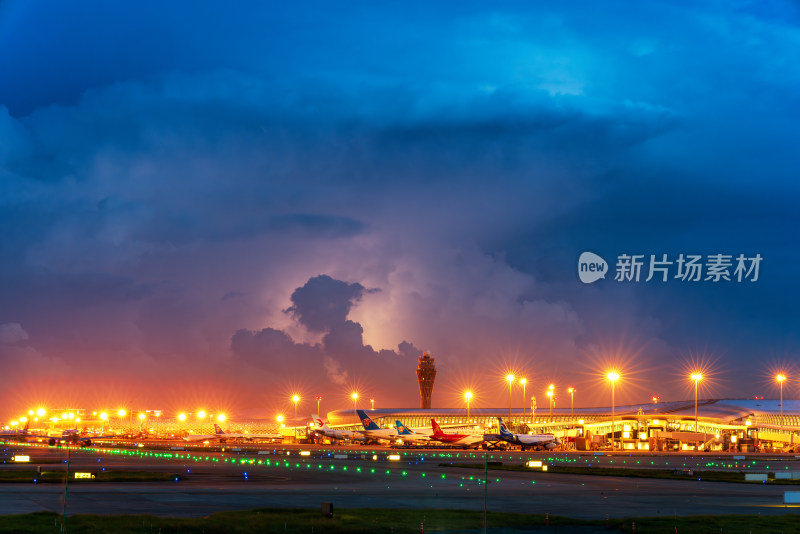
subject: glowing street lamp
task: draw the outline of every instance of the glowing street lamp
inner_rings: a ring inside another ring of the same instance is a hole
[[[612,385],[612,414],[611,437],[611,450],[614,451],[614,438],[615,416],[615,384],[616,380],[620,378],[619,373],[615,371],[610,371],[607,375],[608,380],[610,380]]]
[[[375,400],[371,398],[370,401],[371,405],[371,409],[373,410],[375,409],[374,404]]]
[[[576,390],[575,388],[571,387],[570,386],[567,390],[569,394],[570,392],[571,398],[571,416],[574,415],[574,394]]]
[[[358,394],[357,392],[353,392],[351,395],[352,400],[353,398],[354,406],[354,413],[357,409],[357,404]]]
[[[692,373],[691,378],[695,383],[695,432],[698,432],[698,387],[699,381],[703,378],[701,373]]]
[[[120,418],[125,417],[127,412],[123,409],[119,409],[117,413],[117,414]]]
[[[226,420],[226,415],[224,414],[218,414],[217,417],[218,422],[222,423],[223,422]]]
[[[549,398],[549,407],[550,419],[552,422],[553,401],[554,390],[552,389],[554,385],[551,385],[551,388],[546,391],[546,394]]]
[[[523,415],[525,412],[525,404],[526,396],[525,392],[526,388],[527,380],[526,378],[522,378],[521,380],[520,378],[520,384],[522,385],[523,393]]]
[[[320,403],[322,399],[322,395],[318,395],[314,397],[317,402],[317,413],[319,416],[320,412]]]
[[[140,413],[139,412],[138,417],[143,422],[146,417],[145,413]]]
[[[197,418],[202,419],[204,419],[206,416],[207,415],[205,411],[203,410],[199,410],[197,413]]]
[[[185,413],[179,413],[178,416],[178,420],[182,422],[186,420],[186,416],[187,417]]]
[[[512,405],[512,386],[515,379],[515,376],[512,374],[510,374],[506,376],[506,380],[508,381],[509,385],[509,418],[511,417]]]
[[[780,430],[783,434],[783,396],[782,392],[783,388],[783,383],[786,379],[786,376],[781,373],[776,376],[776,380],[779,382],[780,388]]]
[[[284,427],[284,417],[282,414],[278,414],[276,418],[277,422],[282,426],[280,427]]]
[[[294,436],[296,442],[297,440],[297,406],[300,399],[300,398],[297,394],[293,395],[292,400],[294,404]]]
[[[43,408],[39,408],[38,410],[37,408],[36,414],[40,417],[44,416],[46,414],[46,410]]]
[[[470,420],[470,415],[469,417],[470,407],[470,402],[473,395],[471,391],[468,391],[464,393],[465,401],[466,399],[467,411],[467,415],[468,423]]]

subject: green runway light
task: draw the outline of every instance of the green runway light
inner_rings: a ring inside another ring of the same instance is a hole
[[[371,474],[374,474],[375,473],[375,469],[373,469],[375,468],[371,469]]]

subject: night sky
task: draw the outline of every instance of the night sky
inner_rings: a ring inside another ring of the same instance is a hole
[[[34,406],[184,410],[200,408],[265,418],[290,406],[289,395],[300,393],[302,413],[315,411],[314,395],[323,395],[322,411],[348,407],[353,389],[380,407],[417,407],[416,357],[428,349],[438,365],[433,407],[463,406],[463,390],[474,390],[473,407],[508,406],[507,372],[528,377],[527,395],[546,408],[545,387],[556,383],[559,407],[569,406],[564,387],[575,386],[577,406],[609,405],[610,392],[602,373],[615,364],[622,375],[616,389],[618,403],[692,398],[689,371],[702,367],[701,398],[776,397],[775,371],[788,371],[787,399],[799,390],[800,303],[800,8],[796,2],[581,2],[562,7],[513,3],[273,3],[137,2],[129,9],[102,0],[73,3],[5,0],[0,5],[0,347],[3,389],[0,416],[11,417]],[[680,280],[674,263],[667,279],[646,281],[651,254],[674,262],[680,255],[732,255],[731,280]],[[587,250],[608,261],[608,276],[589,285],[578,278],[578,257]],[[645,256],[640,281],[615,281],[617,258],[624,254]],[[733,277],[738,255],[762,257],[757,281]],[[523,406],[522,390],[514,388],[514,405]]]

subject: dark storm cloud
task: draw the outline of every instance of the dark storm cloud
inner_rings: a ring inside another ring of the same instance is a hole
[[[0,290],[0,324],[19,324],[30,337],[10,347],[41,363],[70,361],[74,378],[136,360],[144,391],[151,369],[203,362],[196,373],[218,377],[231,353],[261,372],[235,378],[250,393],[272,369],[289,376],[299,361],[319,380],[340,385],[362,370],[383,378],[378,362],[401,362],[410,378],[417,351],[405,338],[431,349],[446,378],[462,372],[497,373],[495,360],[516,358],[537,371],[572,378],[588,352],[630,334],[648,348],[637,357],[655,367],[696,346],[717,347],[727,367],[753,370],[756,354],[798,350],[796,301],[797,153],[800,70],[796,62],[797,10],[793,3],[719,5],[713,2],[531,7],[529,3],[428,5],[422,10],[388,5],[242,4],[225,7],[143,2],[133,12],[99,1],[66,6],[13,1],[0,4]],[[575,259],[586,248],[604,254],[689,252],[761,253],[765,258],[763,279],[751,286],[582,286],[575,280]]]
[[[399,371],[413,369],[415,358],[422,352],[409,342],[403,341],[396,352],[386,349],[377,351],[363,341],[363,326],[347,318],[351,308],[366,290],[361,284],[344,282],[323,274],[310,279],[302,286],[295,289],[291,296],[293,306],[285,310],[300,324],[312,332],[324,333],[321,343],[307,343],[295,342],[290,335],[279,329],[267,327],[255,332],[244,329],[237,331],[231,339],[231,349],[234,355],[256,367],[268,369],[276,380],[289,378],[301,368],[307,381],[325,380],[342,387],[351,379],[360,379],[384,373],[390,370]]]
[[[351,308],[361,297],[365,289],[362,285],[357,283],[349,284],[340,280],[336,280],[326,275],[320,275],[310,279],[304,286],[296,289],[291,296],[292,306],[285,310],[312,332],[323,332],[345,323]]]

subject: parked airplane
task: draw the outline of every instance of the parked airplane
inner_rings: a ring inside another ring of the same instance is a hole
[[[323,421],[318,414],[312,414],[312,430],[317,433],[333,439],[341,440],[366,441],[365,437],[362,433],[355,431],[340,429],[333,429],[328,426],[327,421]]]
[[[190,434],[184,437],[184,441],[190,442],[209,441],[217,441],[224,442],[228,440],[241,440],[274,439],[280,439],[282,434],[274,433],[253,434],[251,433],[232,433],[223,431],[221,427],[217,424],[214,424],[215,433],[207,435],[199,434]]]
[[[431,436],[411,429],[403,424],[400,420],[396,420],[396,428],[398,433],[398,437],[404,441],[417,442],[427,442],[431,440]]]
[[[94,436],[82,434],[78,429],[68,429],[63,431],[60,439],[56,437],[50,437],[48,440],[48,444],[52,446],[62,443],[78,445],[82,447],[90,447],[92,444],[92,439],[96,437],[102,437],[100,436]]]
[[[453,445],[462,446],[466,448],[477,447],[484,441],[483,434],[444,433],[438,423],[432,417],[431,422],[433,432],[430,439]]]
[[[29,424],[27,421],[23,429],[14,429],[4,430],[0,431],[0,439],[11,439],[21,437],[26,437],[29,432]]]
[[[29,423],[26,423],[25,427],[19,430],[5,431],[2,433],[1,438],[16,441],[28,441],[33,440],[43,442],[47,442],[51,447],[62,443],[71,444],[76,444],[85,447],[91,446],[92,440],[95,436],[83,434],[76,429],[72,429],[64,430],[61,435],[33,434],[29,431]]]
[[[561,444],[560,440],[554,434],[516,434],[509,431],[502,418],[498,417],[498,421],[500,433],[500,439],[509,443],[520,445],[522,450],[533,449],[552,449]]]
[[[381,428],[362,410],[357,410],[358,416],[364,428],[364,431],[359,431],[366,437],[370,439],[392,441],[396,440],[399,436],[396,428]]]

